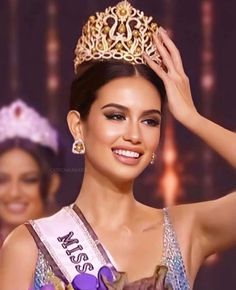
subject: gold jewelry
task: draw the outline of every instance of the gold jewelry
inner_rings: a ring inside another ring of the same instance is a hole
[[[144,12],[136,9],[127,1],[122,1],[113,7],[109,7],[103,12],[97,12],[95,16],[90,16],[82,31],[82,35],[79,39],[75,51],[74,68],[76,73],[80,64],[90,60],[102,60],[111,59],[124,60],[134,64],[145,63],[145,59],[143,57],[143,53],[145,53],[158,64],[162,65],[161,57],[153,40],[153,33],[158,33],[158,25],[153,22],[153,18],[144,15]]]
[[[84,154],[85,152],[85,146],[83,140],[79,138],[80,139],[75,140],[73,143],[72,148],[72,152],[75,154]]]
[[[154,164],[155,163],[156,155],[153,151],[151,158],[150,164]]]

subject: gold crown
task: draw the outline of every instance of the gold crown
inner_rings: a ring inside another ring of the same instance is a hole
[[[122,1],[113,7],[109,7],[103,12],[97,12],[95,16],[90,16],[82,31],[82,35],[79,39],[75,51],[75,57],[74,64],[75,72],[77,72],[79,65],[84,62],[91,60],[102,60],[111,59],[124,60],[134,64],[145,63],[143,56],[144,52],[148,54],[154,61],[161,65],[161,58],[153,41],[153,33],[156,33],[158,29],[158,25],[153,22],[153,18],[144,15],[144,12],[136,9],[127,1]]]

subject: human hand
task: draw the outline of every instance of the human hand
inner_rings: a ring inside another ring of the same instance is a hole
[[[165,86],[168,102],[168,106],[170,111],[177,120],[186,125],[190,120],[190,118],[197,114],[197,111],[193,102],[190,87],[189,80],[184,71],[181,57],[179,51],[164,29],[160,27],[157,34],[153,34],[153,39],[162,58],[163,64],[164,66],[162,67],[156,63],[146,54],[143,55],[147,63],[154,71],[163,81]]]

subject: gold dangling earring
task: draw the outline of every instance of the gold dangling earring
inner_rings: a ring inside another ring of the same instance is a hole
[[[150,164],[154,164],[155,163],[156,155],[153,151],[151,158]]]
[[[84,154],[85,152],[85,146],[83,140],[79,138],[80,139],[75,140],[73,143],[72,148],[72,152],[75,154]]]

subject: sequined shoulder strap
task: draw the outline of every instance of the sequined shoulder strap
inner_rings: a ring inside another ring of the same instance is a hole
[[[183,260],[179,245],[175,231],[170,219],[168,207],[163,209],[164,221],[163,246],[162,263],[168,267],[168,271],[167,278],[172,284],[174,286],[173,290],[190,290],[190,286],[189,282],[187,278],[186,271]]]

